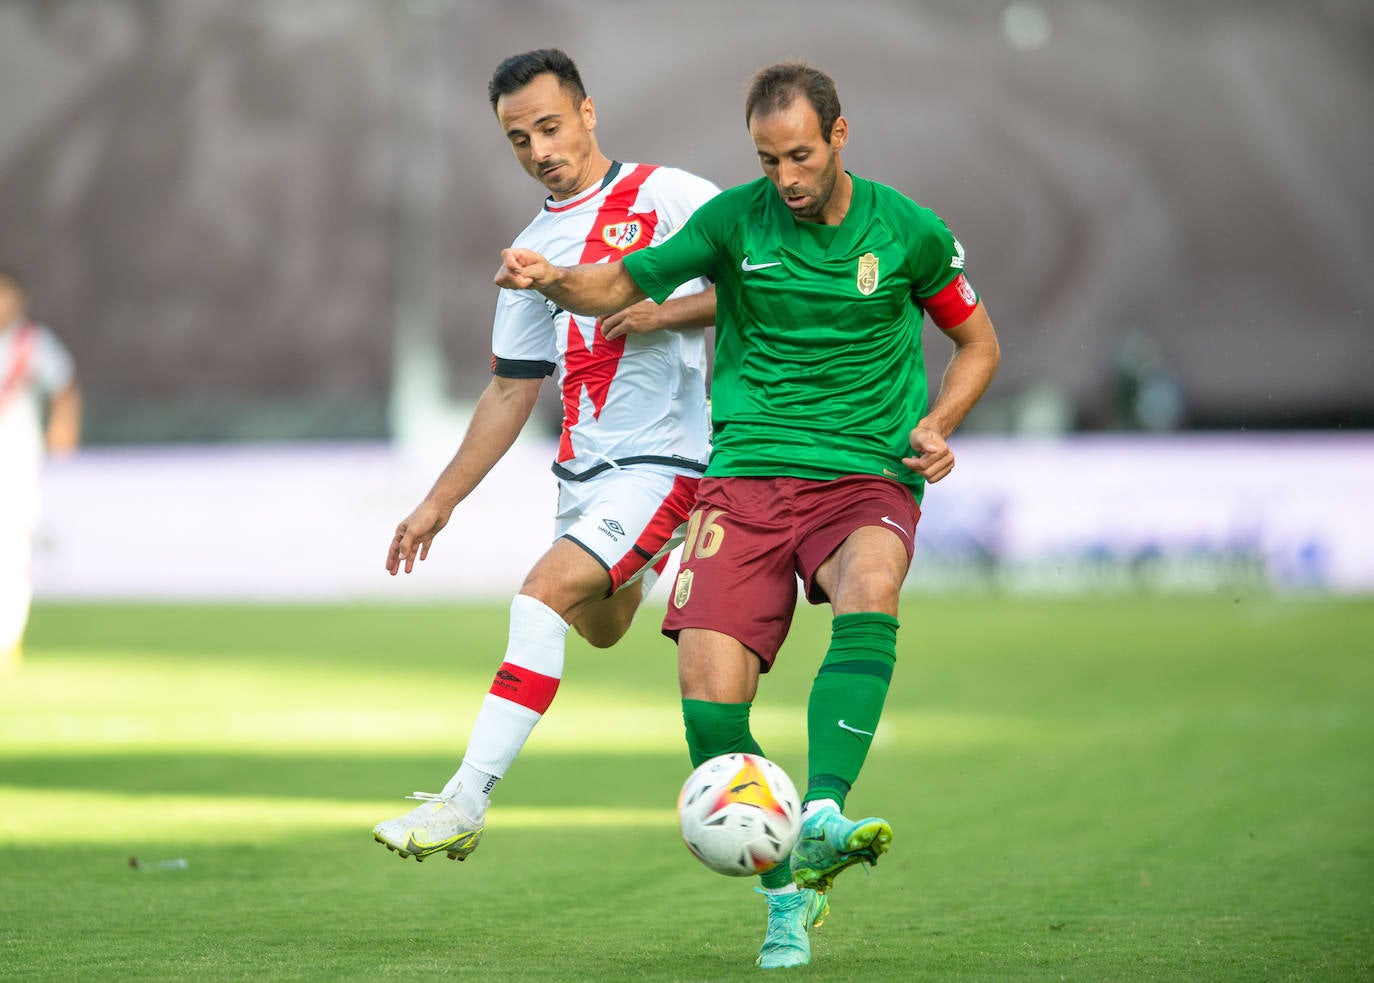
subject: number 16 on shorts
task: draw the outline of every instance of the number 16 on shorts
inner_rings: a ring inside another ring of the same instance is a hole
[[[723,509],[698,509],[691,514],[683,546],[682,562],[684,566],[692,559],[706,559],[716,554],[722,547],[726,531],[719,523],[719,519],[726,514]],[[693,571],[685,568],[680,571],[675,584],[673,599],[674,606],[680,609],[686,604],[691,594]]]

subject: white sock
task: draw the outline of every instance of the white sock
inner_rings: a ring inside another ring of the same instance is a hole
[[[518,594],[511,603],[509,640],[505,658],[479,711],[461,766],[445,786],[443,794],[453,794],[460,810],[476,820],[485,814],[490,794],[516,757],[554,697],[563,673],[565,641],[569,626],[557,613],[533,597]]]
[[[798,886],[794,883],[789,883],[781,887],[775,888],[760,888],[764,893],[770,896],[778,896],[795,893],[799,890]]]
[[[825,809],[830,808],[840,811],[839,803],[834,800],[827,798],[828,799],[812,800],[803,804],[802,815],[803,819],[808,818],[814,813]]]

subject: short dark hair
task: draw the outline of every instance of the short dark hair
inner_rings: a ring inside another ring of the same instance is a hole
[[[788,60],[761,69],[755,74],[750,84],[746,101],[746,126],[756,113],[764,115],[787,108],[798,94],[804,96],[818,115],[822,137],[829,140],[835,124],[841,114],[841,107],[834,81],[829,75],[798,60]]]
[[[524,87],[541,74],[552,74],[558,79],[561,87],[571,95],[576,105],[580,107],[587,96],[577,66],[564,51],[554,48],[534,50],[506,58],[494,71],[487,91],[493,112],[501,95],[509,95]]]

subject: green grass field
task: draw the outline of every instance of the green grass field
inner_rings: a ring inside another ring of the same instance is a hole
[[[371,840],[370,826],[409,807],[406,792],[437,789],[451,772],[504,645],[504,608],[41,606],[35,610],[23,669],[0,679],[0,977],[18,979],[369,979],[426,975],[492,980],[720,980],[753,978],[765,907],[748,882],[713,875],[691,858],[675,833],[675,796],[686,771],[671,646],[656,633],[661,591],[624,644],[604,653],[574,640],[556,704],[497,793],[483,845],[468,863],[400,861]],[[884,814],[895,828],[894,849],[869,876],[857,868],[839,879],[811,967],[790,974],[820,980],[1345,981],[1374,978],[1374,602],[1225,597],[1047,600],[908,598],[889,709],[849,812]],[[755,730],[767,753],[803,779],[805,693],[826,644],[826,617],[806,609],[755,707]],[[129,859],[186,859],[187,870],[134,871]]]

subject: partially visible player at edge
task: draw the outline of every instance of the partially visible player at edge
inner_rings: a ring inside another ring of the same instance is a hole
[[[701,208],[672,240],[609,265],[560,268],[528,249],[506,250],[496,283],[507,288],[536,288],[565,309],[594,313],[618,309],[646,296],[661,298],[689,277],[711,277],[718,288],[715,374],[712,381],[713,455],[693,513],[664,632],[678,641],[684,720],[693,765],[723,752],[760,751],[747,722],[761,673],[768,671],[791,623],[798,573],[811,603],[830,601],[834,615],[831,642],[812,687],[808,710],[809,759],[802,834],[789,862],[764,876],[770,920],[758,964],[770,969],[810,962],[809,930],[829,911],[826,893],[837,873],[854,863],[875,863],[891,842],[891,826],[880,818],[849,821],[841,812],[874,737],[895,662],[899,589],[909,567],[924,483],[942,480],[955,465],[947,439],[986,390],[1001,358],[994,326],[964,273],[964,250],[937,215],[889,187],[849,174],[840,163],[849,130],[831,77],[797,61],[758,71],[747,94],[746,120],[765,178],[725,191]],[[924,311],[955,345],[937,397],[929,408],[921,341]]]
[[[18,668],[22,658],[22,645],[32,600],[31,558],[33,533],[39,516],[41,463],[45,453],[60,457],[74,452],[81,439],[81,394],[70,352],[51,330],[28,319],[24,287],[17,273],[0,267],[0,673]]]
[[[639,604],[681,537],[710,449],[705,391],[705,328],[714,322],[714,290],[702,279],[684,278],[684,285],[654,301],[623,305],[601,320],[560,311],[535,292],[501,291],[493,331],[493,375],[458,450],[421,503],[396,529],[385,564],[392,576],[426,558],[438,531],[512,444],[530,416],[543,379],[558,370],[564,410],[563,429],[553,469],[560,482],[554,544],[531,569],[511,606],[508,648],[477,716],[461,765],[439,794],[415,793],[422,805],[374,828],[374,838],[406,858],[441,852],[462,861],[479,845],[489,798],[553,699],[562,675],[569,624],[593,645],[608,648],[625,634]],[[514,245],[541,250],[565,263],[604,262],[666,238],[719,189],[705,179],[671,168],[612,161],[602,154],[595,139],[596,112],[573,61],[559,49],[542,49],[510,57],[495,70],[488,87],[491,106],[521,166],[552,193]],[[598,326],[615,330],[615,340],[603,336]]]

